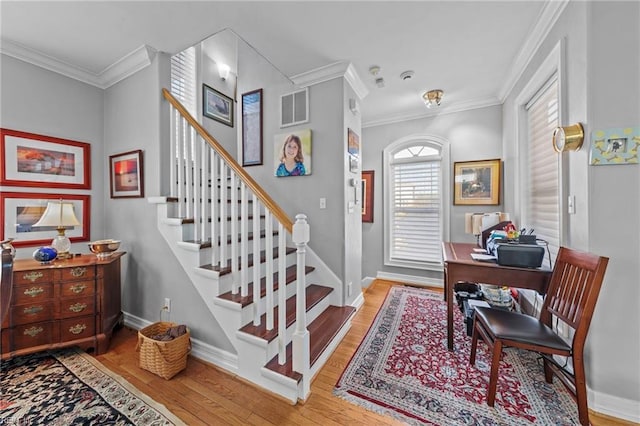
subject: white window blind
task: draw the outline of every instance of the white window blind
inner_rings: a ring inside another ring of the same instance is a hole
[[[536,236],[548,242],[552,260],[555,259],[560,243],[560,216],[559,193],[560,176],[559,171],[559,157],[552,148],[552,135],[559,122],[558,111],[558,86],[556,78],[546,84],[527,105],[528,138],[529,144],[528,152],[529,156],[527,211],[527,222],[521,225],[535,229]]]
[[[393,154],[389,165],[390,177],[390,216],[389,231],[389,260],[392,265],[395,261],[401,264],[428,264],[437,265],[441,264],[442,218],[442,183],[441,160],[436,149],[425,146],[414,146],[397,151]]]
[[[196,70],[196,61],[195,48],[191,47],[171,57],[171,92],[174,97],[179,100],[182,104],[192,116],[196,117],[197,111]]]

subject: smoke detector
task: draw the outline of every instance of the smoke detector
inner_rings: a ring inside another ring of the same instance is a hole
[[[400,75],[401,80],[408,80],[412,78],[415,74],[414,71],[408,70],[409,71],[402,72]]]
[[[376,65],[371,65],[369,69],[369,73],[374,76],[378,75],[378,74],[380,71],[380,67]]]

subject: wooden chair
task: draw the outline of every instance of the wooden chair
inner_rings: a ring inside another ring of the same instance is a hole
[[[492,350],[491,370],[487,398],[487,404],[494,407],[500,357],[504,346],[521,348],[541,353],[544,361],[545,380],[551,384],[554,373],[574,395],[577,401],[579,420],[582,425],[589,425],[586,386],[583,353],[586,338],[608,262],[608,258],[561,247],[558,254],[547,294],[541,309],[540,319],[519,313],[490,308],[475,308],[474,323],[470,360],[471,365],[475,364],[478,336],[482,338]],[[563,340],[553,329],[552,322],[554,317],[561,320],[575,331],[570,341]],[[555,360],[553,355],[560,355],[572,360],[573,374]]]

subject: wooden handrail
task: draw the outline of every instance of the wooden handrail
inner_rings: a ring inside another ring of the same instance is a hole
[[[291,235],[293,228],[293,222],[284,211],[255,181],[236,161],[220,144],[217,140],[213,137],[197,122],[177,99],[164,87],[162,91],[164,97],[196,130],[201,137],[216,151],[266,207],[285,228]]]

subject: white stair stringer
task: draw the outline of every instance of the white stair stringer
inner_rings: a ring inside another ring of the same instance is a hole
[[[221,299],[217,296],[231,289],[232,274],[221,275],[216,271],[200,267],[210,262],[211,248],[204,248],[199,244],[185,241],[193,238],[193,224],[185,223],[181,219],[169,217],[175,212],[174,202],[165,197],[150,197],[147,201],[157,205],[157,226],[170,248],[208,308],[236,351],[238,365],[232,372],[249,381],[285,398],[293,403],[306,399],[309,395],[301,395],[304,386],[299,382],[269,370],[265,366],[277,353],[277,338],[270,342],[249,335],[239,330],[253,319],[253,303],[242,309],[241,304]],[[306,251],[307,264],[314,266],[315,270],[306,276],[307,285],[317,283],[333,288],[330,294],[310,310],[306,316],[309,324],[330,305],[343,305],[343,287],[340,280],[316,254],[308,245]],[[303,381],[310,380],[324,364],[351,326],[350,319],[339,332],[330,344],[328,348],[312,366],[310,377],[304,377]],[[296,293],[296,280],[285,286],[287,299]],[[287,267],[296,263],[296,251],[285,256]],[[287,328],[286,339],[287,345],[291,340],[295,327],[295,322]],[[260,315],[265,311],[265,303],[263,299],[258,303]],[[257,259],[257,264],[260,269],[260,277],[264,277],[264,265]],[[247,273],[248,281],[253,281],[252,266]],[[274,296],[274,304],[278,301],[277,292]],[[260,244],[260,249],[264,250],[264,245]]]

